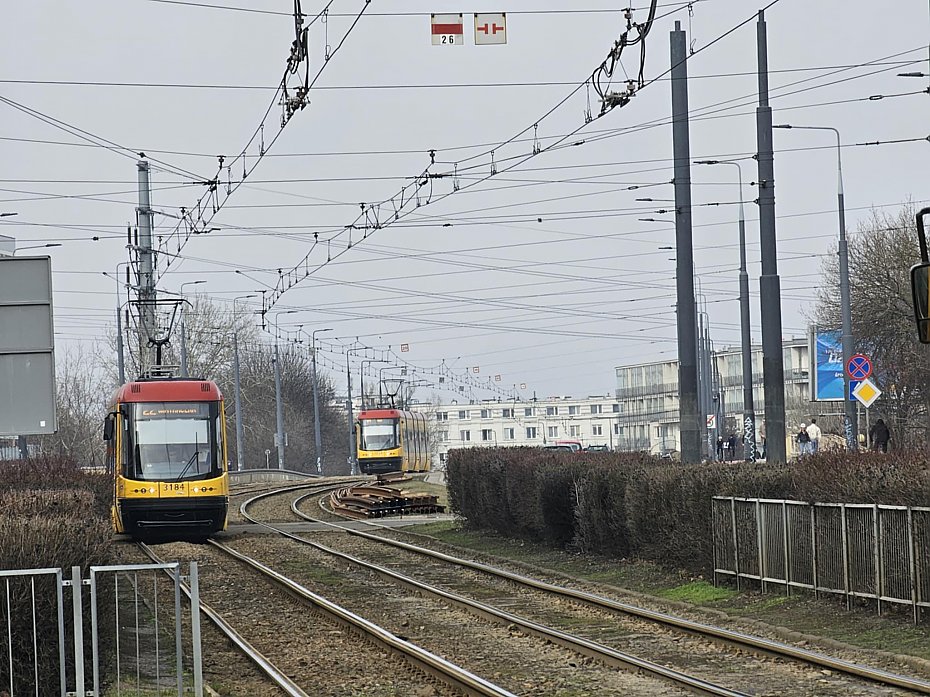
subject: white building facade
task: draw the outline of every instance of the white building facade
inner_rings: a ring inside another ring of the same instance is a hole
[[[617,441],[619,449],[627,451],[645,451],[657,454],[680,452],[678,359],[666,361],[616,367],[617,395],[619,410]],[[713,385],[711,392],[716,398],[711,412],[701,416],[704,424],[714,415],[715,427],[704,432],[705,454],[712,453],[717,436],[726,437],[732,433],[740,434],[743,409],[741,349],[737,346],[713,352]],[[783,345],[784,375],[786,412],[807,412],[810,396],[809,386],[810,358],[808,338],[785,341]],[[764,396],[761,346],[754,346],[752,352],[752,380],[757,430],[764,421]]]
[[[454,448],[520,446],[540,447],[562,441],[577,441],[584,447],[595,445],[616,449],[617,445],[619,403],[611,394],[580,398],[564,396],[510,402],[488,401],[470,403],[424,404],[411,405],[411,409],[429,413],[434,432],[435,449],[433,467],[443,468],[450,450]]]

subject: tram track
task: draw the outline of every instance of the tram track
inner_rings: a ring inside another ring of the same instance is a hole
[[[322,520],[304,513],[298,506],[311,496],[300,496],[291,505],[292,512],[302,519],[327,525],[353,536],[447,564],[452,564],[461,569],[467,569],[523,588],[545,592],[567,602],[582,604],[593,609],[649,622],[667,629],[685,633],[759,655],[770,656],[819,669],[823,674],[844,676],[858,682],[867,681],[878,686],[893,687],[921,694],[930,694],[930,682],[863,665],[828,655],[756,636],[709,625],[658,612],[587,592],[559,586],[470,560],[457,557]],[[373,527],[384,527],[373,523]]]

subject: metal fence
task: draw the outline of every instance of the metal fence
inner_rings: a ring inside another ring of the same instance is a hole
[[[874,599],[880,615],[884,603],[911,605],[915,624],[921,620],[922,608],[930,608],[930,508],[860,504],[833,504],[731,497],[714,497],[712,504],[715,584],[721,577],[734,578],[738,588],[744,579],[758,582],[764,592],[774,583],[790,595],[792,588],[808,589],[818,595],[822,593],[843,596],[850,608],[854,598]]]
[[[191,562],[189,591],[183,583],[179,563],[90,567],[90,578],[82,578],[81,567],[72,567],[70,575],[56,568],[0,571],[0,694],[16,697],[20,695],[75,697],[100,696],[106,686],[107,695],[136,694],[181,695],[192,685],[194,695],[202,696],[202,679],[197,565]],[[191,634],[189,640],[192,656],[190,669],[185,673],[182,637],[181,590],[191,596]]]

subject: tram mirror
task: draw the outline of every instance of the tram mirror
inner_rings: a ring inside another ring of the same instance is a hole
[[[918,336],[921,343],[930,343],[930,263],[925,262],[911,267],[911,280],[914,312],[918,330]]]
[[[104,441],[109,441],[113,439],[115,419],[115,412],[111,412],[105,419],[104,423],[103,438]]]

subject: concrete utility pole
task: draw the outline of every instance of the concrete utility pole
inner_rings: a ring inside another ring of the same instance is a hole
[[[759,11],[757,27],[759,102],[757,110],[758,183],[759,187],[760,233],[762,272],[760,278],[761,319],[763,347],[763,379],[765,406],[766,448],[767,460],[777,464],[786,463],[786,432],[782,325],[780,291],[780,281],[777,271],[774,164],[772,126],[772,114],[768,96],[767,39],[764,12]]]
[[[274,317],[275,341],[273,362],[274,368],[276,403],[276,425],[278,464],[278,468],[282,470],[285,468],[285,457],[286,435],[284,428],[284,417],[282,387],[278,344],[279,342],[279,328],[278,324],[280,315],[285,314],[292,314],[300,311],[298,310],[286,310],[276,313]]]
[[[357,456],[355,436],[351,380],[351,366],[350,357],[353,351],[364,350],[365,347],[348,348],[346,352],[347,358],[347,407],[348,429],[348,459],[350,467],[350,474],[353,475],[357,474]]]
[[[748,461],[755,460],[756,447],[755,430],[755,418],[752,376],[752,350],[750,324],[749,284],[747,268],[745,222],[741,166],[739,162],[728,160],[705,160],[695,163],[706,165],[731,165],[736,167],[738,171],[739,195],[739,216],[738,220],[740,261],[739,276],[739,296],[741,324],[741,342],[743,405],[743,429],[744,459]]]
[[[690,176],[690,153],[688,111],[687,66],[687,46],[685,32],[681,30],[680,22],[676,21],[674,30],[670,34],[672,108],[673,116],[674,176],[676,216],[676,231],[677,331],[679,366],[681,460],[688,463],[701,462],[701,416],[699,412],[698,400],[696,319],[693,286],[694,269],[693,260]]]
[[[233,333],[234,363],[234,395],[236,415],[236,429],[237,471],[242,471],[244,467],[244,433],[242,411],[239,351],[238,342],[238,314],[236,310],[236,302],[241,299],[255,298],[255,294],[238,296],[233,299],[234,328]]]
[[[840,294],[841,304],[843,369],[844,389],[844,431],[848,450],[852,452],[858,450],[858,425],[857,402],[850,398],[850,377],[846,370],[846,366],[855,351],[852,333],[851,300],[849,281],[848,250],[845,219],[845,203],[841,155],[841,137],[837,128],[814,126],[799,126],[787,124],[773,126],[780,129],[825,130],[830,131],[836,136],[837,154],[839,238],[838,245]]]
[[[333,331],[332,327],[331,328],[319,329],[311,331],[311,341],[313,393],[314,425],[315,446],[317,474],[323,475],[323,455],[321,429],[321,423],[319,407],[317,362],[316,357],[315,340],[316,334]]]
[[[155,316],[155,307],[156,295],[154,273],[154,263],[152,243],[153,221],[153,213],[151,209],[151,201],[149,171],[149,163],[143,159],[137,162],[139,193],[139,204],[137,211],[139,232],[138,247],[139,272],[138,295],[140,310],[140,372],[144,374],[151,361],[147,359],[149,340],[157,335]]]

